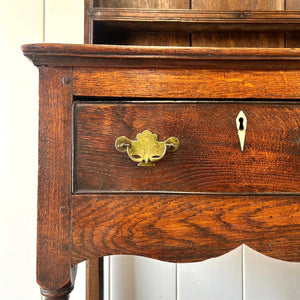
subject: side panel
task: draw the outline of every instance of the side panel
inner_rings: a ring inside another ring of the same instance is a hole
[[[40,68],[40,75],[39,137],[38,205],[37,246],[37,281],[44,290],[49,290],[54,291],[71,284],[70,240],[71,226],[70,222],[71,210],[71,183],[72,161],[71,155],[72,139],[72,102],[71,87],[72,69],[48,68]],[[65,80],[63,85],[63,76]]]

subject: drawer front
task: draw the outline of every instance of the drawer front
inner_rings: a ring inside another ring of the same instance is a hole
[[[268,103],[244,102],[162,102],[118,103],[82,102],[74,103],[74,120],[73,189],[74,193],[90,192],[90,193],[119,191],[126,192],[184,192],[203,193],[207,192],[218,193],[294,193],[300,191],[300,104],[285,102]],[[164,158],[151,167],[142,167],[130,159],[126,152],[118,152],[115,147],[115,141],[120,136],[125,136],[132,140],[136,140],[136,135],[148,129],[157,136],[158,141],[163,141],[171,137],[178,137],[181,147],[175,152],[167,152]],[[242,152],[236,121],[238,114],[242,111],[247,119],[245,134],[245,144]]]
[[[107,255],[120,254],[139,255],[174,262],[187,262],[203,260],[224,254],[244,243],[263,254],[279,259],[294,261],[300,261],[300,249],[299,245],[300,223],[299,196],[266,195],[262,196],[246,195],[157,195],[150,194],[144,195],[122,195],[118,194],[112,195],[103,194],[93,195],[83,195],[72,196],[72,264],[74,265],[84,260],[88,257],[99,257]]]

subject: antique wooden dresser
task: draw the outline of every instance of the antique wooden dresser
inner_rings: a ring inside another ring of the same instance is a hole
[[[73,287],[75,266],[81,261],[114,254],[132,254],[176,262],[198,261],[223,254],[243,243],[268,256],[289,261],[300,261],[300,101],[300,49],[289,49],[149,47],[92,45],[33,44],[23,46],[24,53],[40,70],[38,220],[37,277],[42,293],[48,299],[67,299]]]

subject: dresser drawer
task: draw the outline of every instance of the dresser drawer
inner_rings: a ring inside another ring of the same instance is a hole
[[[73,186],[73,193],[120,192],[182,192],[203,193],[207,192],[220,193],[257,193],[300,192],[300,104],[286,102],[204,102],[136,102],[126,103],[77,101],[74,105]],[[118,137],[125,136],[129,139],[136,140],[136,135],[148,130],[157,135],[158,142],[175,136],[180,142],[179,150],[172,152],[167,152],[163,158],[151,167],[138,166],[137,162],[132,161],[127,154],[116,150],[115,142]],[[245,139],[243,152],[238,134],[238,129],[245,131]],[[237,119],[241,110],[244,115],[238,128]]]

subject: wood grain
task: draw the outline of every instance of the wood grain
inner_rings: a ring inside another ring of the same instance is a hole
[[[257,32],[247,32],[243,31],[231,32],[226,31],[222,32],[210,32],[192,33],[192,47],[238,47],[271,48],[285,48],[285,38],[284,33],[280,32],[273,33]]]
[[[286,47],[295,48],[296,48],[300,47],[300,34],[298,30],[297,32],[291,33],[287,33],[286,38]],[[286,9],[289,10],[300,10],[300,1],[296,0],[286,0]]]
[[[91,44],[93,40],[93,30],[94,32],[93,25],[93,20],[94,19],[90,18],[90,12],[93,10],[94,0],[84,0],[84,43],[87,44]]]
[[[103,281],[103,258],[93,258],[95,259],[88,260],[86,263],[86,300],[103,300],[103,286],[104,288]]]
[[[114,8],[146,8],[167,9],[189,9],[190,7],[190,0],[97,0],[97,5],[98,7],[107,8],[107,7]]]
[[[297,0],[286,0],[286,9],[289,10],[300,10],[300,2]]]
[[[192,0],[192,9],[197,9],[215,11],[247,11],[256,10],[261,11],[280,10],[284,10],[284,0],[270,0],[266,1],[256,0],[230,0],[218,1],[196,0]]]
[[[134,22],[150,22],[148,23],[162,22],[166,24],[175,22],[180,23],[177,28],[186,23],[208,23],[234,23],[239,24],[244,23],[250,25],[253,23],[264,23],[262,24],[273,23],[282,24],[286,23],[295,24],[299,23],[299,11],[268,10],[262,11],[249,10],[245,11],[230,11],[214,10],[192,9],[193,10],[185,9],[140,9],[128,8],[124,9],[120,8],[100,8],[94,7],[89,13],[94,20],[109,22],[120,22],[121,27],[123,22],[129,21]],[[236,27],[236,31],[241,28]]]
[[[193,34],[185,36],[191,40],[184,46],[200,46],[204,45],[212,47],[216,46],[221,47],[231,46],[236,47],[284,47],[287,39],[282,31],[293,31],[298,30],[297,19],[289,15],[298,13],[284,10],[300,10],[299,1],[293,0],[272,0],[268,1],[250,0],[236,0],[216,1],[196,0],[168,1],[154,0],[150,1],[142,0],[127,1],[129,0],[116,1],[98,0],[90,7],[89,20],[85,22],[86,29],[91,23],[89,35],[94,43],[103,43],[103,32],[113,38],[111,44],[138,45],[149,45],[148,38],[153,41],[152,31],[164,32],[169,31],[174,34],[174,30]],[[228,17],[231,13],[236,15],[234,23],[232,19],[215,18],[217,14],[227,14]],[[133,38],[137,31],[145,32],[144,38]],[[256,31],[248,35],[239,35],[241,31]],[[165,45],[156,37],[154,45]],[[279,14],[270,22],[268,15],[275,14]],[[281,16],[290,20],[287,22],[281,22]],[[130,33],[127,41],[123,33]],[[267,19],[259,19],[264,13]],[[277,34],[266,32],[271,30],[276,31]],[[212,31],[215,38],[209,37]],[[174,40],[172,44],[177,44]]]
[[[22,48],[24,55],[31,59],[34,64],[38,66],[70,66],[74,67],[81,66],[119,68],[131,67],[139,69],[143,67],[158,68],[188,68],[223,69],[238,70],[242,69],[253,70],[284,70],[291,69],[295,70],[300,69],[300,49],[277,49],[231,48],[165,47],[111,46],[113,45],[83,45],[61,44],[33,44],[31,45],[23,45]]]
[[[75,192],[79,193],[109,191],[147,191],[192,192],[256,193],[269,192],[300,192],[300,137],[299,133],[300,123],[300,105],[284,103],[274,104],[238,103],[234,104],[218,102],[212,103],[204,102],[195,104],[175,103],[121,104],[123,103],[100,104],[96,102],[88,104],[82,102],[75,105],[74,156],[74,170]],[[116,150],[114,144],[117,138],[123,135],[136,141],[136,135],[147,129],[158,135],[158,140],[163,141],[174,135],[180,140],[181,146],[175,153],[167,153],[164,158],[153,167],[137,167],[137,163],[131,161],[126,153],[121,153]],[[241,151],[237,133],[236,118],[241,109],[246,114],[248,121],[245,150]]]
[[[74,77],[74,94],[80,96],[85,95],[103,97],[115,97],[150,98],[197,99],[209,98],[214,99],[233,98],[245,99],[249,98],[270,99],[298,99],[300,96],[300,80],[299,71],[292,71],[232,70],[180,69],[162,69],[154,67],[150,69],[146,68],[142,69],[130,69],[122,68],[118,69],[98,68],[97,70],[89,68],[76,68],[73,73]],[[232,61],[230,68],[236,65],[241,69],[243,62]],[[109,81],[101,80],[108,77]],[[219,67],[223,64],[219,61]]]
[[[39,133],[38,212],[37,235],[37,280],[39,284],[44,291],[43,294],[55,294],[72,290],[70,255],[70,237],[71,225],[70,221],[71,211],[71,147],[72,123],[71,118],[72,107],[71,84],[64,85],[62,82],[63,77],[71,78],[72,74],[72,70],[68,68],[40,68],[40,72]]]
[[[166,32],[139,32],[126,30],[122,29],[106,28],[100,25],[100,27],[95,27],[95,37],[93,43],[96,44],[102,44],[115,45],[113,44],[122,45],[132,45],[155,46],[190,46],[190,35],[186,33]],[[98,32],[98,28],[100,29]]]
[[[195,34],[190,42],[194,46],[201,45],[214,46],[216,42],[211,41],[209,36],[213,35],[215,40],[220,40],[217,46],[222,47],[233,44],[252,47],[256,45],[260,47],[283,47],[285,40],[283,33],[287,31],[291,32],[295,31],[299,31],[299,11],[284,11],[280,10],[264,11],[212,11],[181,9],[144,9],[100,8],[92,8],[89,14],[89,22],[92,22],[93,29],[89,34],[94,36],[93,43],[101,43],[110,41],[113,44],[133,44],[133,39],[131,37],[139,32],[150,33],[155,32],[167,35],[175,32],[185,34],[188,39],[190,33]],[[165,45],[157,39],[156,45]],[[139,44],[138,37],[134,44]],[[199,37],[196,33],[202,33]],[[245,32],[249,33],[248,37]]]
[[[185,262],[198,261],[221,255],[244,243],[263,254],[276,258],[291,261],[300,261],[299,245],[300,221],[299,197],[284,196],[270,197],[245,196],[239,197],[230,196],[160,195],[140,195],[81,195],[73,196],[73,210],[72,219],[73,233],[72,262],[75,264],[87,258],[96,257],[113,254],[127,254],[144,256],[174,262]]]
[[[263,33],[259,32],[253,33],[229,32],[217,32],[211,33],[203,32],[192,35],[192,46],[225,47],[284,47],[285,43],[285,37],[283,33]],[[213,11],[267,11],[284,10],[284,0],[273,0],[269,1],[251,0],[236,0],[218,1],[196,0],[192,0],[192,8]]]
[[[141,32],[136,32],[136,30],[129,31],[125,30],[121,30],[118,27],[111,30],[103,30],[103,26],[99,27],[95,26],[96,30],[94,33],[94,39],[93,43],[127,45],[146,45],[153,46],[157,45],[164,46],[190,46],[190,35],[187,33],[176,34],[175,32],[165,32],[153,33],[149,31]],[[105,8],[141,8],[145,9],[149,8],[160,9],[189,9],[190,1],[188,0],[172,0],[168,1],[162,0],[116,0],[99,0],[99,6]]]
[[[299,11],[219,11],[210,11],[181,9],[136,9],[104,8],[106,9],[93,8],[90,12],[90,16],[91,20],[95,21],[94,27],[97,31],[100,26],[104,29],[98,33],[106,30],[125,31],[163,32],[167,31],[174,32],[208,32],[229,31],[233,32],[246,31],[254,31],[258,32],[265,31],[271,31],[278,32],[299,30]]]
[[[286,36],[286,47],[289,48],[300,48],[300,32],[296,32],[294,33],[287,33]]]
[[[286,47],[289,48],[296,48],[300,47],[300,35],[299,31],[295,32],[291,32],[286,34]],[[286,0],[286,9],[289,10],[300,10],[300,1],[296,0]]]

